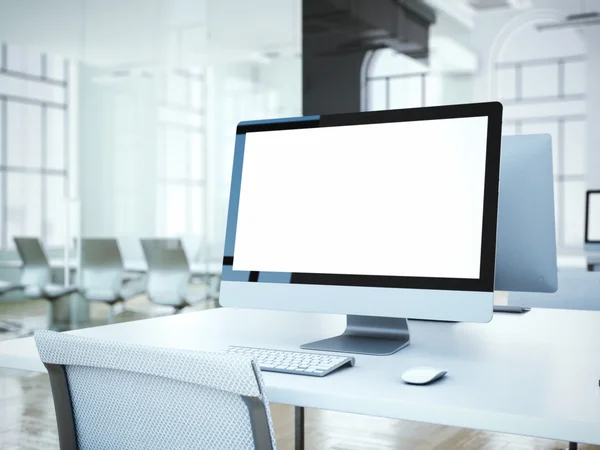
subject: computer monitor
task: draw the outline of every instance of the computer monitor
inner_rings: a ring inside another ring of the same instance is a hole
[[[588,190],[586,193],[586,220],[585,243],[600,244],[600,190]]]
[[[502,141],[498,215],[498,225],[495,282],[495,291],[538,292],[556,292],[558,287],[557,274],[557,261],[553,185],[552,146],[551,136],[547,134],[503,136]]]
[[[592,265],[600,264],[600,190],[588,190],[586,193],[586,211],[585,234],[585,242],[584,246],[588,262],[588,269]]]
[[[493,307],[502,108],[501,103],[487,103],[330,115],[240,123],[237,128],[220,297],[222,306],[347,314],[347,328],[343,335],[304,345],[303,348],[369,354],[391,354],[410,343],[406,318],[484,322],[491,320]]]

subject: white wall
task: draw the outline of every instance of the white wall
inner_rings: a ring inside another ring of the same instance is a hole
[[[79,129],[79,196],[81,203],[81,232],[83,236],[108,236],[133,234],[154,235],[156,228],[156,195],[157,157],[156,126],[157,122],[156,107],[156,92],[153,79],[135,79],[107,84],[94,81],[100,72],[82,64],[79,68],[79,109],[78,113]]]
[[[566,14],[581,12],[581,2],[558,0],[533,0],[534,7],[528,10],[491,13],[479,15],[475,22],[471,37],[471,46],[480,56],[480,67],[475,80],[474,99],[478,101],[494,100],[494,87],[491,81],[491,66],[494,58],[500,56],[501,43],[522,24],[535,20],[553,21],[562,20]],[[586,150],[587,160],[587,188],[600,188],[600,127],[594,126],[600,121],[600,87],[597,82],[600,78],[600,48],[597,44],[600,40],[600,26],[582,27],[579,32],[587,46],[588,63],[587,68],[587,91],[586,102],[588,125]],[[552,40],[552,31],[545,31],[541,36],[548,40]],[[528,51],[528,41],[522,41],[523,53]],[[557,40],[552,43],[560,47],[564,42]],[[588,2],[588,7],[593,7],[594,3]]]
[[[209,170],[212,175],[209,184],[209,208],[213,214],[213,219],[209,225],[208,238],[217,253],[222,252],[222,243],[224,239],[235,138],[235,128],[240,121],[302,115],[302,86],[301,57],[297,55],[283,55],[270,61],[254,62],[250,61],[214,64],[210,66],[208,78],[207,120],[208,144],[212,150],[209,155]]]
[[[208,238],[218,248],[222,246],[229,187],[235,125],[241,120],[300,114],[302,101],[300,52],[301,48],[301,0],[259,0],[249,3],[244,0],[96,0],[23,0],[0,3],[0,41],[28,46],[70,58],[78,68],[78,84],[70,100],[77,103],[72,111],[74,129],[71,151],[78,153],[72,159],[77,175],[71,184],[71,197],[81,198],[81,231],[84,236],[135,235],[155,235],[158,227],[157,168],[157,88],[155,80],[134,78],[118,83],[103,84],[92,80],[117,69],[146,68],[153,74],[178,68],[202,67],[208,72],[204,103],[207,146],[208,195],[206,209],[209,215]],[[278,57],[264,63],[264,53],[278,53]]]

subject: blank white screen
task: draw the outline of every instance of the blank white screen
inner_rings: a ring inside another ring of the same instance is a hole
[[[595,242],[600,242],[600,194],[590,194],[589,198],[588,215],[588,240]]]
[[[479,279],[487,134],[487,117],[467,118],[256,132],[246,134],[233,265],[233,270],[457,278]]]

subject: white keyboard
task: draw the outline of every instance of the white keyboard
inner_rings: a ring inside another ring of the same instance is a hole
[[[355,357],[339,356],[340,355],[287,351],[235,346],[230,346],[227,351],[230,353],[242,354],[252,358],[259,366],[261,370],[266,371],[322,377],[344,366],[354,366],[355,362]]]

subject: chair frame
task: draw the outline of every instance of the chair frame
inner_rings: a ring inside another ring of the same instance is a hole
[[[76,422],[71,397],[67,372],[66,368],[68,364],[51,363],[43,361],[48,373],[56,415],[59,440],[61,450],[75,450],[79,448]],[[239,394],[248,410],[255,450],[273,450],[276,444],[271,439],[267,407],[259,397]],[[257,380],[260,380],[260,370],[254,362],[248,361],[252,365],[252,369]],[[258,391],[262,392],[261,383],[258,383]],[[105,367],[101,364],[92,367]]]

